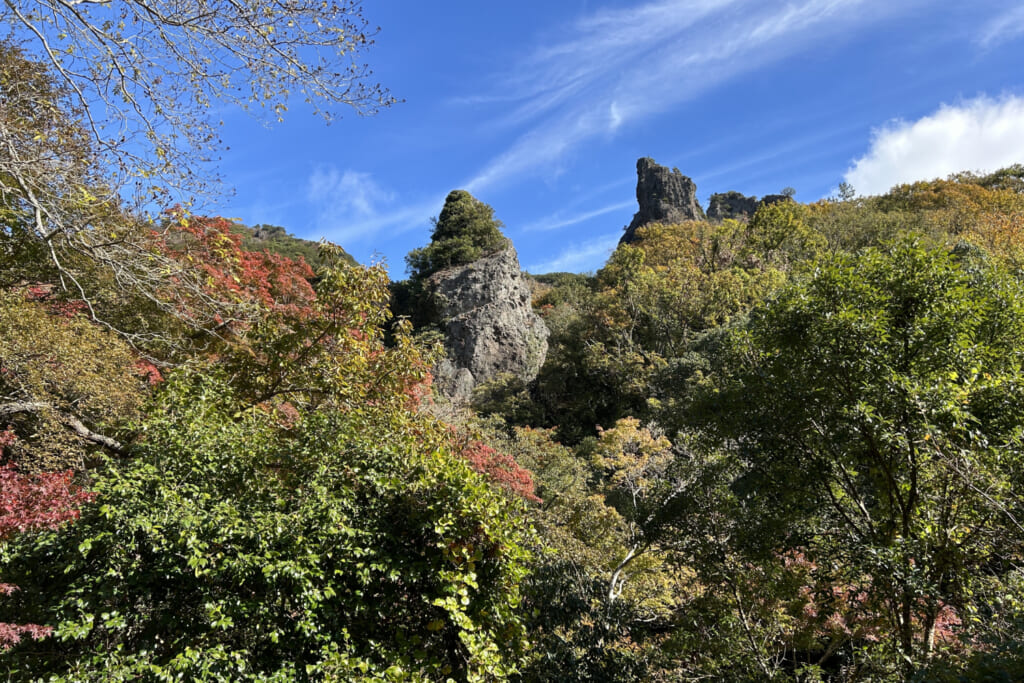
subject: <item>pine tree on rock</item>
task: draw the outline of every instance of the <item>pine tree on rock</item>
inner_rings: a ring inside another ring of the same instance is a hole
[[[508,242],[499,229],[504,226],[501,221],[494,218],[493,208],[477,199],[465,190],[454,190],[448,194],[439,216],[433,221],[434,228],[429,245],[411,251],[406,258],[407,265],[413,279],[423,279],[440,270],[454,266],[470,263],[484,256],[500,251]]]

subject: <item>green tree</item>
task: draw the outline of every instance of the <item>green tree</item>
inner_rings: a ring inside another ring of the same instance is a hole
[[[488,486],[444,446],[445,430],[394,410],[365,407],[347,414],[337,411],[303,412],[289,420],[260,406],[248,407],[225,382],[202,374],[182,373],[169,379],[145,426],[145,439],[130,460],[110,463],[95,475],[96,504],[85,507],[77,524],[63,531],[27,538],[8,550],[15,557],[3,575],[22,589],[2,606],[22,620],[54,625],[53,638],[5,654],[9,670],[70,681],[171,680],[239,681],[244,680],[500,680],[516,667],[524,636],[516,611],[519,584],[525,570],[522,532],[507,498]]]
[[[750,220],[748,232],[748,251],[761,257],[770,257],[783,263],[804,261],[812,259],[825,247],[825,238],[806,223],[807,208],[803,205],[790,200],[761,206]]]
[[[1,606],[0,622],[53,624],[54,637],[7,653],[5,663],[27,676],[73,681],[146,680],[502,680],[516,669],[524,648],[518,589],[526,571],[528,533],[511,498],[488,485],[453,448],[449,428],[415,409],[431,357],[409,339],[408,326],[397,326],[393,347],[383,347],[388,282],[383,268],[352,267],[326,247],[327,268],[318,281],[316,300],[299,307],[270,307],[241,344],[231,345],[215,358],[193,362],[170,374],[147,409],[129,459],[111,460],[91,475],[97,498],[72,528],[12,542],[3,573],[23,589]]]
[[[481,257],[498,251],[505,247],[507,242],[500,230],[502,223],[493,216],[493,208],[475,198],[465,190],[455,190],[450,192],[439,215],[435,220],[430,244],[412,251],[406,257],[407,266],[414,280],[421,280],[438,271],[453,266],[467,264]]]
[[[511,434],[490,433],[493,444],[533,471],[540,500],[525,511],[538,534],[532,571],[523,583],[524,615],[533,647],[517,681],[639,681],[651,679],[661,639],[656,636],[640,642],[647,632],[666,626],[672,614],[683,576],[648,547],[638,552],[637,524],[643,524],[631,506],[624,506],[625,516],[611,505],[601,489],[589,485],[596,472],[587,458],[553,441],[550,431],[517,427]],[[626,429],[619,443],[634,434]]]
[[[81,303],[49,299],[47,288],[30,287],[8,292],[0,291],[0,422],[18,438],[1,450],[5,459],[18,463],[25,471],[84,469],[91,455],[100,447],[123,453],[123,446],[114,438],[119,428],[137,417],[146,389],[142,367],[122,339],[79,315]]]
[[[804,546],[810,559],[835,572],[827,581],[857,588],[889,626],[890,665],[902,664],[906,676],[941,650],[969,640],[975,624],[990,610],[992,585],[1000,585],[1024,548],[1020,498],[1015,495],[1024,461],[1021,438],[1024,415],[1024,387],[1020,380],[1024,349],[1024,292],[1020,283],[971,250],[924,249],[915,241],[904,241],[821,262],[810,278],[793,285],[753,313],[725,365],[732,365],[731,381],[722,384],[710,405],[718,413],[711,421],[746,463],[747,473],[735,484],[745,512],[748,542],[772,552]]]
[[[593,431],[596,425],[608,426],[625,417],[656,421],[669,430],[681,429],[680,414],[696,383],[702,382],[707,363],[702,347],[705,337],[747,310],[785,280],[787,270],[806,252],[802,245],[814,236],[788,230],[792,221],[783,223],[776,240],[761,239],[762,232],[728,219],[720,224],[694,221],[673,225],[650,225],[639,229],[635,244],[620,245],[590,285],[568,280],[537,298],[551,333],[549,352],[534,393],[537,410],[516,410],[527,417],[539,416],[542,424],[559,425],[559,435],[566,443],[576,443]]]

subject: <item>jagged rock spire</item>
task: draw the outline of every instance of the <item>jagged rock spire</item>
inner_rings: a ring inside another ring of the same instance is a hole
[[[683,175],[677,168],[672,169],[659,165],[652,158],[644,157],[637,160],[637,174],[638,178],[636,191],[639,208],[620,240],[620,244],[635,242],[635,232],[641,226],[653,223],[676,223],[687,220],[704,219],[704,213],[696,197],[696,186],[692,179]]]

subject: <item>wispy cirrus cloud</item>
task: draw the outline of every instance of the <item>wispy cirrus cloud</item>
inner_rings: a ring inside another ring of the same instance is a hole
[[[559,28],[558,36],[567,36],[560,41],[546,42],[527,54],[511,73],[499,80],[502,100],[520,102],[507,119],[513,122],[524,121],[582,97],[588,98],[607,84],[608,76],[618,71],[635,69],[636,63],[656,45],[670,43],[674,37],[697,26],[709,16],[739,2],[735,0],[658,0],[634,8],[601,10],[579,18],[572,26]],[[615,121],[613,111],[616,104],[613,100],[608,105],[610,123]]]
[[[443,202],[443,197],[396,207],[397,194],[379,185],[370,174],[349,169],[342,170],[332,165],[315,168],[307,180],[305,198],[314,208],[317,231],[333,241],[349,244],[356,244],[375,237],[382,231],[394,234],[424,226]]]
[[[581,243],[570,245],[555,257],[547,261],[533,264],[527,267],[528,272],[539,274],[557,272],[576,272],[591,271],[603,264],[614,250],[622,234],[621,229],[614,232],[602,235]]]
[[[559,30],[563,38],[530,51],[509,74],[494,79],[498,86],[495,98],[514,105],[503,122],[525,128],[513,144],[484,166],[466,185],[473,193],[553,164],[578,145],[596,137],[608,135],[670,109],[745,72],[753,71],[842,34],[851,35],[855,30],[917,2],[891,3],[886,0],[796,0],[784,6],[752,0],[654,0],[633,8],[596,11]]]
[[[992,48],[998,45],[1015,39],[1024,36],[1024,6],[1017,6],[1009,9],[995,16],[983,26],[976,39],[976,43],[983,48]]]
[[[307,185],[307,199],[345,215],[353,214],[361,216],[373,215],[379,202],[393,200],[393,194],[380,187],[372,178],[370,174],[347,169],[342,171],[333,166],[318,166],[310,176]]]
[[[593,209],[567,216],[563,211],[537,220],[523,227],[524,232],[541,231],[551,231],[578,224],[606,214],[627,209],[636,205],[635,201],[631,200]]]
[[[1024,97],[1007,96],[999,99],[981,97],[955,105],[943,105],[935,113],[912,122],[895,121],[874,132],[870,148],[864,156],[854,161],[844,178],[862,195],[883,194],[896,184],[943,177],[962,170],[989,171],[1024,161]]]

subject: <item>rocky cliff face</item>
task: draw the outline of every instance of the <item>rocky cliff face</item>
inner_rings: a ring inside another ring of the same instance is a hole
[[[641,226],[653,223],[676,223],[687,220],[704,219],[704,213],[696,198],[696,185],[690,178],[683,176],[679,170],[658,165],[653,159],[644,157],[637,161],[637,173],[638,179],[636,192],[639,209],[620,240],[620,245],[635,241],[635,232]]]
[[[439,326],[444,333],[446,357],[436,369],[436,383],[443,393],[455,401],[467,401],[476,386],[503,373],[511,373],[526,381],[535,378],[546,357],[548,330],[542,319],[532,311],[530,287],[520,268],[516,251],[510,242],[505,249],[466,265],[439,271],[426,279],[425,286],[438,317]]]
[[[758,206],[758,199],[753,196],[748,197],[735,190],[723,193],[716,193],[711,195],[707,212],[707,219],[718,222],[725,219],[746,220],[753,216]]]
[[[735,191],[712,194],[710,198],[707,213],[708,220],[719,222],[725,219],[732,219],[746,221],[753,217],[757,210],[762,206],[770,205],[791,200],[789,196],[781,194],[766,195],[759,201],[756,196],[747,196]]]

